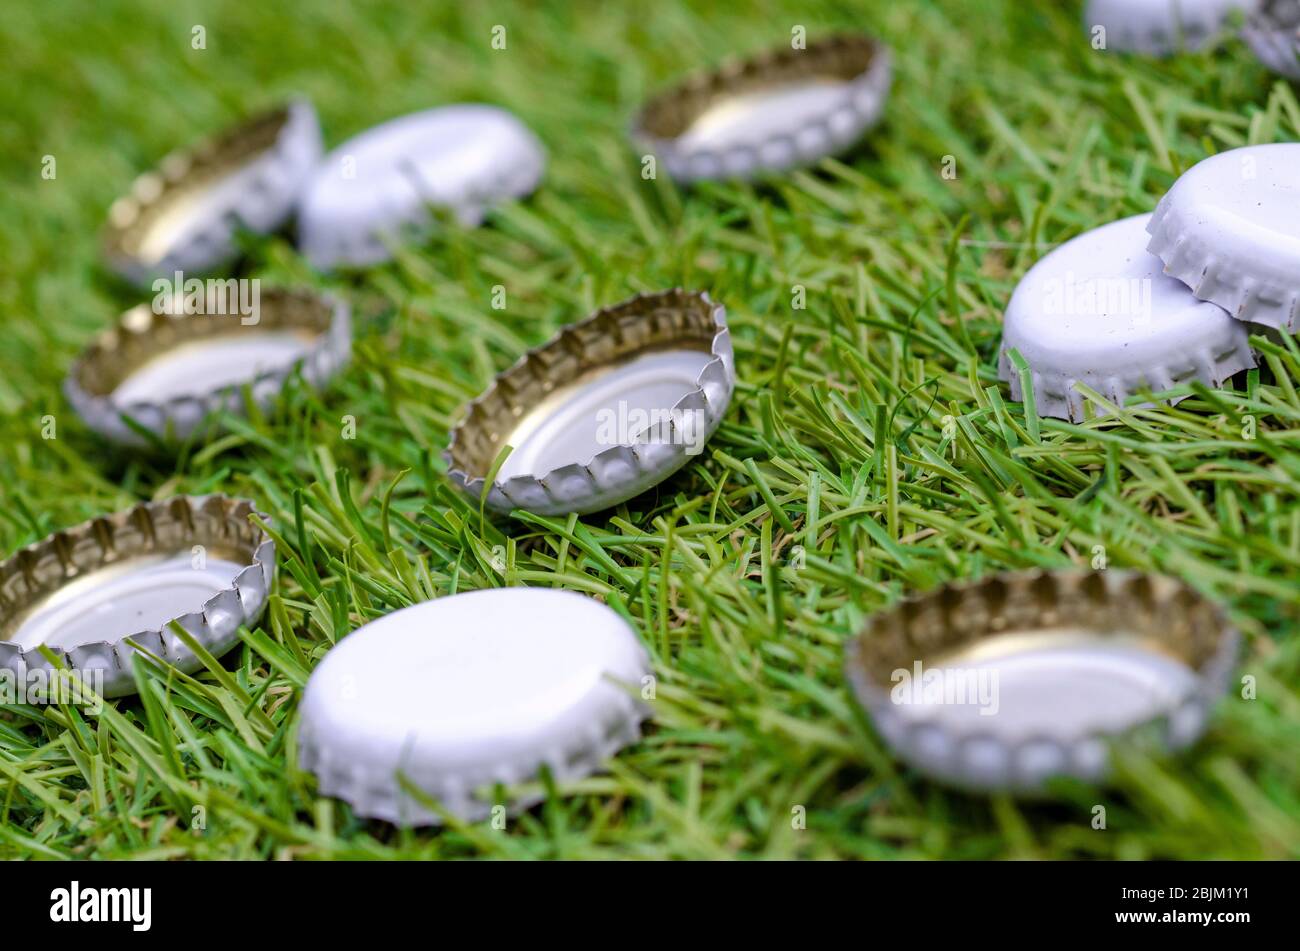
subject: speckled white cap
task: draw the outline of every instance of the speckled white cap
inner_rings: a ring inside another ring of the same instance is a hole
[[[1203,160],[1181,175],[1161,201],[1147,226],[1150,251],[1162,259],[1165,271],[1187,285],[1198,298],[1214,302],[1238,319],[1293,333],[1300,332],[1300,143],[1249,146],[1224,152]]]

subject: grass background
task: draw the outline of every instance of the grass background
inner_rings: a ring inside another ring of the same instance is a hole
[[[223,660],[228,675],[146,676],[142,697],[112,702],[103,717],[13,705],[0,712],[0,857],[292,857],[1300,857],[1300,502],[1300,354],[1279,345],[1239,388],[1085,425],[1030,423],[994,377],[1001,311],[1018,277],[1051,245],[1120,216],[1149,211],[1182,169],[1217,149],[1298,137],[1297,93],[1262,70],[1240,42],[1161,63],[1091,50],[1075,3],[968,0],[945,3],[561,4],[276,4],[60,0],[6,9],[0,45],[7,80],[0,88],[0,548],[5,554],[59,527],[154,496],[219,490],[254,497],[284,531],[279,591],[257,631]],[[315,100],[329,147],[393,115],[455,101],[489,101],[513,108],[544,140],[551,158],[543,189],[474,232],[448,228],[388,266],[351,277],[317,277],[280,236],[251,246],[245,274],[347,290],[361,311],[354,366],[322,396],[296,390],[270,417],[231,423],[229,434],[168,459],[110,451],[80,424],[59,393],[63,371],[91,335],[139,297],[99,268],[96,237],[110,200],[163,154],[295,91]],[[851,701],[840,673],[841,645],[865,615],[910,589],[1005,568],[1088,564],[1100,544],[1112,565],[1167,571],[1226,601],[1247,637],[1241,672],[1257,678],[1257,700],[1226,697],[1204,742],[1172,762],[1127,755],[1112,787],[1065,785],[1043,804],[957,794],[918,779],[892,759]],[[358,820],[294,767],[293,723],[304,678],[330,645],[367,620],[428,596],[511,583],[590,591],[629,617],[653,654],[660,682],[653,729],[604,774],[564,788],[499,832],[485,824],[414,832]],[[741,382],[727,421],[699,461],[651,493],[598,517],[480,523],[446,483],[440,453],[457,408],[521,351],[599,305],[675,284],[707,289],[728,306]],[[691,68],[787,41],[796,23],[814,37],[836,28],[869,29],[894,46],[897,76],[886,120],[854,155],[758,187],[644,182],[624,132],[641,98]],[[507,310],[489,309],[494,284],[508,288]],[[489,47],[496,23],[508,26],[506,51]],[[807,309],[792,310],[792,285],[807,287]],[[56,156],[57,179],[41,179],[42,156]],[[1107,807],[1107,830],[1090,827],[1095,804]],[[205,26],[207,49],[191,49],[193,25]],[[356,439],[342,439],[343,415],[356,416]],[[44,415],[56,417],[57,439],[41,438]],[[1244,416],[1257,418],[1258,438],[1242,439]],[[490,566],[495,545],[508,555],[503,574]],[[939,174],[946,155],[956,158],[957,179]]]

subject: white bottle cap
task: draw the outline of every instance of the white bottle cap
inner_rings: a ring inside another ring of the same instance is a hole
[[[1100,27],[1105,28],[1106,50],[1133,51],[1155,56],[1166,56],[1183,49],[1192,50],[1204,47],[1222,31],[1235,11],[1248,16],[1260,7],[1262,0],[1090,0],[1084,15],[1085,27],[1091,32]]]
[[[490,206],[531,193],[540,182],[545,164],[544,150],[536,137],[515,115],[494,106],[472,104],[448,106],[412,114],[381,124],[345,142],[327,156],[306,187],[299,210],[298,228],[301,251],[316,266],[323,269],[346,265],[368,266],[390,259],[392,246],[409,232],[430,226],[429,206],[449,208],[464,226],[477,226]]]
[[[1009,354],[1014,348],[1028,365],[1039,415],[1082,421],[1085,398],[1075,385],[1081,382],[1118,406],[1138,390],[1163,391],[1194,378],[1216,388],[1235,373],[1255,366],[1246,327],[1217,306],[1197,299],[1184,285],[1163,273],[1160,261],[1143,248],[1149,214],[1117,221],[1085,233],[1056,248],[1034,265],[1017,286],[1005,312],[999,370],[1002,379],[1010,382],[1013,399],[1024,400],[1021,377]]]
[[[1150,233],[1149,249],[1163,261],[1165,271],[1190,287],[1197,297],[1218,304],[1238,319],[1292,332],[1300,332],[1300,144],[1290,143],[1241,147],[1204,159],[1182,175],[1160,202],[1147,228]]]
[[[374,620],[338,643],[312,673],[303,697],[299,730],[300,762],[319,777],[319,792],[349,801],[356,814],[406,825],[438,824],[443,818],[424,799],[432,799],[451,814],[473,822],[492,813],[492,786],[513,786],[535,778],[546,765],[557,782],[575,780],[598,770],[604,760],[636,739],[647,709],[634,695],[650,672],[648,657],[629,624],[613,610],[585,595],[556,589],[504,588],[469,592],[418,604]],[[499,804],[515,810],[538,800],[535,795]]]

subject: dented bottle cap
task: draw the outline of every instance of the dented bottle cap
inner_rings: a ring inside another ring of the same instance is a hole
[[[491,814],[494,786],[512,787],[537,779],[545,766],[557,782],[574,781],[600,769],[605,759],[637,739],[648,710],[636,697],[650,671],[648,657],[629,624],[614,610],[585,595],[556,589],[502,588],[463,593],[414,605],[370,622],[340,641],[313,671],[303,695],[298,740],[300,764],[318,777],[320,793],[348,801],[358,815],[406,825],[438,824],[444,819],[433,803],[462,820],[475,821]],[[541,800],[539,793],[524,790],[504,805],[512,812]]]
[[[1212,706],[1227,688],[1240,639],[1219,607],[1176,579],[1110,569],[1102,571],[1038,571],[998,575],[978,581],[954,583],[907,599],[872,618],[846,648],[846,672],[855,694],[894,753],[919,771],[939,781],[972,790],[1039,794],[1053,778],[1066,776],[1096,783],[1107,775],[1112,741],[1143,740],[1160,750],[1176,750],[1192,744],[1204,730]]]
[[[317,268],[373,265],[392,258],[391,248],[409,232],[430,226],[430,206],[449,209],[464,226],[477,226],[491,206],[530,194],[540,184],[546,157],[537,137],[512,113],[490,105],[464,104],[442,107],[394,119],[362,133],[332,151],[312,177],[303,195],[298,224],[300,248]]]
[[[1300,144],[1288,143],[1241,147],[1206,158],[1181,175],[1162,199],[1146,229],[1150,232],[1149,250],[1164,262],[1164,270],[1187,285],[1198,298],[1214,302],[1235,318],[1294,333],[1300,332]]]
[[[486,496],[486,504],[498,513],[519,509],[548,515],[599,511],[633,497],[664,480],[700,452],[725,415],[735,384],[734,358],[723,307],[704,293],[675,290],[634,297],[566,328],[546,344],[528,352],[468,405],[444,455],[452,481],[477,501],[502,449],[512,447]]]
[[[190,314],[169,305],[159,309],[143,304],[125,312],[114,327],[100,335],[73,366],[65,382],[65,394],[85,423],[109,440],[124,445],[142,445],[148,442],[125,418],[166,442],[187,440],[211,414],[220,411],[246,413],[244,387],[262,410],[275,402],[293,371],[300,367],[304,381],[320,388],[346,365],[350,354],[351,331],[348,305],[339,298],[308,291],[276,289],[250,294],[245,306],[232,304]]]
[[[1228,26],[1233,15],[1248,15],[1260,8],[1261,0],[1090,0],[1084,14],[1085,27],[1091,32],[1100,27],[1105,29],[1105,48],[1120,51],[1132,51],[1154,56],[1166,56],[1182,50],[1197,50],[1211,42]]]
[[[1078,236],[1045,255],[1019,282],[1005,312],[999,366],[1000,379],[1010,382],[1013,399],[1024,400],[1022,376],[1010,353],[1015,349],[1027,365],[1036,408],[1039,415],[1079,421],[1085,419],[1085,397],[1075,386],[1081,382],[1117,406],[1138,391],[1163,392],[1194,378],[1216,388],[1235,373],[1255,366],[1247,328],[1216,305],[1197,299],[1185,285],[1163,273],[1161,261],[1144,249],[1148,214],[1113,222]],[[1093,404],[1097,413],[1107,412],[1103,404]]]
[[[55,533],[0,562],[0,666],[22,680],[32,669],[52,669],[38,648],[44,644],[92,689],[104,696],[119,696],[136,692],[131,663],[137,648],[186,673],[202,667],[200,656],[170,626],[174,620],[209,653],[218,657],[239,641],[239,627],[253,625],[266,605],[275,572],[274,543],[266,532],[250,520],[259,514],[251,502],[219,495],[175,497],[100,517]]]
[[[674,179],[682,183],[705,179],[747,178],[809,164],[840,153],[860,139],[882,116],[891,84],[891,61],[887,47],[866,35],[839,35],[808,43],[805,48],[782,48],[742,61],[733,61],[712,72],[697,75],[650,100],[634,122],[633,137],[638,146],[655,155]]]
[[[291,217],[302,184],[321,160],[322,142],[315,110],[306,100],[295,100],[188,150],[164,157],[158,168],[137,178],[128,194],[112,204],[104,237],[104,252],[109,265],[129,281],[146,287],[157,277],[171,278],[174,272],[205,273],[236,256],[235,232],[239,227],[257,233],[272,233]]]

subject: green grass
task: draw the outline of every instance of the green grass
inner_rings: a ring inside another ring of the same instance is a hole
[[[8,8],[0,38],[0,156],[6,184],[0,212],[0,547],[6,553],[57,528],[147,497],[220,490],[254,497],[284,533],[278,593],[258,629],[224,660],[229,677],[146,675],[143,697],[111,702],[103,716],[12,705],[0,714],[0,856],[122,858],[302,857],[1300,857],[1300,434],[1300,350],[1275,344],[1247,385],[1083,425],[1028,420],[994,375],[1001,312],[1017,279],[1047,248],[1087,228],[1150,209],[1181,171],[1213,150],[1298,137],[1296,92],[1258,67],[1242,44],[1160,63],[1091,51],[1074,4],[992,0],[930,4],[763,3],[619,11],[617,4],[388,4],[364,14],[344,4],[305,4],[291,17],[267,4],[61,1]],[[98,267],[96,235],[110,200],[161,155],[291,91],[314,98],[330,145],[385,118],[445,102],[488,100],[515,109],[544,139],[552,160],[541,192],[474,232],[449,228],[384,268],[329,281],[312,274],[283,237],[250,248],[252,274],[347,290],[361,313],[354,366],[322,396],[297,389],[277,411],[170,459],[111,452],[80,424],[59,393],[63,372],[88,337],[138,298]],[[1258,699],[1226,696],[1204,741],[1174,761],[1127,756],[1109,788],[1071,785],[1041,804],[957,794],[921,780],[894,761],[850,698],[841,675],[841,646],[865,616],[911,589],[1013,567],[1087,565],[1100,544],[1111,565],[1170,572],[1227,603],[1247,638],[1240,672],[1257,678]],[[599,596],[630,619],[653,655],[660,685],[649,735],[601,775],[561,789],[500,832],[484,824],[413,832],[358,820],[295,768],[292,738],[302,683],[329,646],[364,622],[422,598],[475,588],[519,584],[573,588]],[[600,305],[674,284],[707,289],[728,307],[741,381],[726,422],[701,459],[652,493],[598,517],[488,521],[449,489],[440,455],[458,407],[521,351]],[[624,133],[641,97],[701,63],[786,42],[795,23],[815,36],[835,28],[869,28],[895,47],[897,76],[887,120],[853,156],[759,186],[646,183]],[[508,49],[490,49],[493,24],[508,25]],[[190,49],[192,25],[206,26],[207,50]],[[488,306],[495,284],[508,288],[506,311]],[[1107,830],[1090,827],[1095,804],[1107,807]],[[40,178],[44,155],[57,157],[57,179]],[[807,309],[791,309],[794,284],[806,287]],[[356,439],[342,439],[342,416],[356,416]],[[940,176],[945,155],[956,157],[957,180]],[[40,436],[46,414],[57,418],[57,439]],[[1244,416],[1256,417],[1258,438],[1242,439]],[[490,565],[495,545],[506,549],[504,574]]]

